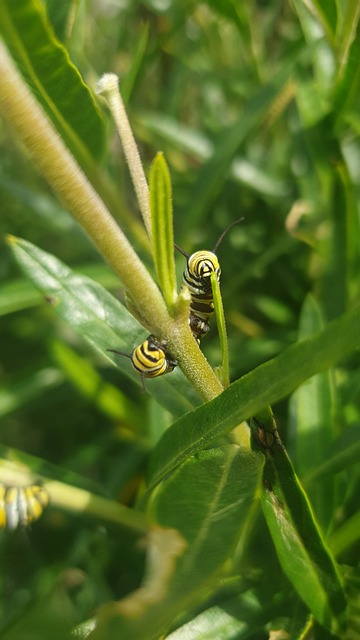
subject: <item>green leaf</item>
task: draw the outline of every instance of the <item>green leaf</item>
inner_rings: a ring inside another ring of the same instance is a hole
[[[332,28],[323,16],[321,10],[318,12],[310,5],[302,0],[293,0],[293,5],[298,14],[300,21],[304,39],[307,47],[312,47],[312,52],[309,61],[314,78],[314,90],[324,97],[328,95],[331,91],[333,86],[334,72],[334,55],[332,47],[335,47],[335,40]],[[333,4],[334,0],[330,0],[329,4]],[[307,70],[306,77],[309,75]],[[324,0],[325,4],[328,1]],[[321,4],[322,0],[318,3]],[[326,35],[327,39],[323,36]]]
[[[200,612],[200,613],[167,636],[165,640],[258,640],[266,637],[265,629],[269,620],[277,617],[275,601],[270,597],[262,600],[260,594],[254,590],[247,589],[246,591],[230,598],[221,594],[217,599],[218,604]],[[293,615],[292,622],[295,620]]]
[[[333,40],[336,32],[338,16],[337,15],[337,4],[336,0],[312,0],[313,4],[317,10],[319,15],[321,19],[325,30],[330,38]]]
[[[202,161],[207,160],[214,154],[214,144],[203,132],[185,125],[167,114],[161,113],[142,112],[137,118],[140,127],[146,131],[147,136],[152,132],[155,144],[159,145],[159,139],[169,143],[173,147],[184,152],[185,155],[189,154]],[[289,186],[277,176],[254,164],[247,158],[236,155],[230,166],[230,177],[237,182],[245,185],[260,195],[272,196],[279,200],[289,196]]]
[[[43,296],[35,286],[27,278],[23,278],[10,281],[0,286],[0,316],[37,306],[43,303]],[[83,274],[96,281],[106,288],[117,288],[119,281],[116,275],[107,266],[99,264],[81,264],[78,268]]]
[[[177,588],[187,588],[189,577],[193,576],[193,585],[194,589],[215,572],[219,570],[239,538],[240,533],[248,518],[258,484],[263,464],[262,456],[244,451],[236,445],[228,445],[202,451],[182,464],[165,480],[159,485],[151,496],[147,509],[152,520],[166,528],[174,528],[181,533],[187,544],[187,549],[176,575]]]
[[[215,606],[199,614],[194,618],[180,627],[175,631],[166,636],[166,640],[211,640],[228,639],[245,640],[248,638],[262,638],[264,627],[262,619],[259,621],[259,604],[253,605],[253,610],[249,611],[246,607],[239,607],[238,598],[230,609],[232,603],[227,601],[220,606]],[[248,603],[250,609],[252,603]]]
[[[347,429],[341,437],[334,441],[330,448],[327,450],[325,458],[323,462],[309,470],[303,480],[305,484],[308,484],[316,482],[323,477],[329,475],[342,472],[352,466],[358,464],[360,455],[360,426],[355,426]]]
[[[56,0],[47,0],[46,7],[48,19],[52,26],[56,36],[61,41],[66,41],[69,35],[69,22],[71,26],[73,26],[74,20],[74,14],[76,10],[75,3],[71,0],[64,0],[60,3]]]
[[[136,43],[136,47],[131,57],[131,65],[125,76],[121,82],[121,95],[125,105],[128,102],[133,90],[138,75],[141,69],[141,66],[144,62],[146,49],[149,37],[149,24],[147,23],[142,26],[142,32],[140,38]]]
[[[317,468],[322,462],[335,436],[335,427],[334,423],[335,407],[334,388],[331,371],[326,371],[310,378],[294,393],[291,399],[291,415],[292,419],[291,430],[293,437],[292,446],[295,452],[295,465],[299,475],[302,479],[309,470]],[[309,487],[309,494],[317,516],[322,526],[326,529],[332,517],[334,506],[334,483],[332,477],[328,476],[320,481]],[[324,327],[321,311],[316,301],[312,296],[308,296],[304,303],[300,318],[299,339],[303,339],[313,334]]]
[[[358,0],[346,2],[346,12],[340,37],[340,45],[338,55],[338,70],[335,87],[334,104],[334,109],[337,114],[341,113],[344,107],[350,107],[351,100],[356,100],[359,91],[360,73],[359,65],[360,47],[359,27],[360,13],[360,4]]]
[[[336,634],[343,626],[346,602],[342,584],[332,555],[325,545],[307,497],[294,471],[292,464],[280,439],[270,412],[263,420],[252,420],[254,449],[266,451],[266,459],[263,477],[263,491],[261,501],[262,507],[282,568],[303,600],[319,623]]]
[[[156,484],[163,477],[189,456],[206,447],[210,442],[224,434],[268,405],[276,402],[285,397],[308,378],[328,368],[360,346],[360,307],[345,314],[339,319],[329,323],[324,330],[307,339],[293,345],[286,349],[278,356],[258,367],[234,383],[220,395],[211,401],[179,419],[164,435],[153,455],[150,476],[151,485]]]
[[[335,555],[338,556],[359,542],[360,536],[360,511],[358,511],[345,521],[331,536],[329,540],[329,545]]]
[[[294,69],[294,63],[290,63],[283,68],[271,83],[263,88],[248,104],[244,110],[240,119],[226,131],[221,133],[221,137],[215,146],[214,152],[210,159],[202,166],[197,180],[193,188],[190,201],[186,203],[187,217],[193,226],[198,225],[205,222],[205,218],[215,198],[218,194],[227,176],[232,161],[240,145],[263,120],[267,114],[273,102],[291,76]]]
[[[156,270],[161,290],[162,290],[168,309],[172,311],[176,296],[176,281],[174,251],[172,196],[171,181],[169,172],[166,161],[162,153],[158,153],[152,163],[150,170],[150,178],[149,182],[153,253]]]
[[[319,91],[319,87],[315,81],[311,79],[299,78],[297,85],[296,96],[296,101],[304,128],[307,129],[314,127],[329,113],[330,107],[329,101],[324,97],[323,93]]]
[[[153,575],[147,574],[142,587],[124,602],[120,601],[112,608],[108,607],[106,618],[99,617],[98,631],[101,638],[122,637],[134,640],[145,640],[159,637],[180,613],[203,599],[204,590],[217,583],[225,562],[234,549],[246,526],[252,509],[263,465],[262,457],[253,453],[244,453],[237,445],[228,445],[223,447],[206,450],[188,460],[155,489],[149,501],[147,511],[155,527],[162,526],[169,532],[175,530],[183,539],[182,551],[172,571],[170,566],[166,572],[159,556],[154,556]]]
[[[17,63],[24,77],[55,126],[81,165],[95,170],[94,163],[103,155],[105,139],[104,124],[92,94],[83,81],[77,69],[71,62],[66,50],[55,37],[51,30],[41,3],[36,0],[23,0],[19,3],[8,0],[0,0],[0,32],[6,44]]]
[[[51,255],[44,252],[28,242],[11,237],[10,245],[19,264],[24,272],[41,291],[56,313],[72,326],[75,330],[107,359],[117,364],[125,374],[141,384],[140,376],[133,368],[128,359],[116,354],[108,354],[107,349],[112,348],[129,353],[147,337],[145,331],[123,305],[119,302],[100,285],[86,277],[72,272],[68,267]],[[199,401],[189,384],[180,371],[176,371],[160,379],[146,380],[146,389],[152,395],[172,413],[179,416],[193,408]]]
[[[103,380],[97,371],[88,360],[80,356],[73,350],[68,347],[64,342],[54,341],[51,347],[52,354],[60,368],[79,392],[90,401],[105,415],[114,420],[130,425],[129,432],[129,436],[136,427],[140,428],[144,425],[145,418],[144,414],[133,401],[129,400],[126,395],[113,385]]]

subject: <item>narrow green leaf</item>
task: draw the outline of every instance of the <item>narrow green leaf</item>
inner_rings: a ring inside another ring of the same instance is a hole
[[[152,163],[150,170],[150,177],[149,184],[153,251],[156,270],[161,290],[162,290],[168,309],[172,311],[176,296],[176,279],[174,253],[173,220],[172,209],[172,198],[171,181],[169,172],[166,161],[162,153],[158,153]]]
[[[263,88],[248,104],[238,121],[221,134],[221,137],[215,146],[213,154],[200,170],[198,178],[194,186],[190,201],[186,203],[187,216],[193,225],[198,225],[205,221],[205,217],[222,186],[230,168],[233,159],[240,145],[262,121],[265,117],[272,103],[289,79],[294,70],[294,61],[283,68],[271,83]],[[297,55],[296,65],[299,59]]]
[[[213,297],[215,314],[218,332],[221,346],[222,360],[220,372],[220,380],[225,389],[230,385],[229,362],[229,354],[225,318],[219,282],[216,273],[212,271],[211,276],[211,282]]]
[[[253,441],[255,450],[264,450],[266,457],[263,479],[262,507],[282,568],[303,600],[319,623],[335,633],[339,632],[343,624],[346,602],[341,581],[334,561],[324,542],[307,497],[295,473],[290,460],[277,432],[275,423],[270,414],[263,419],[251,421],[254,435]]]
[[[92,94],[83,81],[77,69],[71,62],[66,50],[55,37],[51,30],[41,3],[36,0],[23,0],[19,3],[8,0],[0,0],[0,32],[26,80],[56,127],[82,166],[90,166],[103,155],[105,139],[105,130],[103,121]]]
[[[338,556],[349,549],[354,545],[360,541],[360,511],[357,511],[354,515],[347,519],[332,535],[329,540],[329,545],[335,555]]]
[[[332,41],[334,39],[337,27],[338,16],[337,15],[337,4],[336,0],[312,0],[313,4],[317,10],[318,14],[322,21],[325,31]]]
[[[308,484],[316,482],[324,476],[342,472],[350,467],[358,464],[360,457],[360,426],[355,426],[347,429],[341,437],[336,440],[326,452],[326,456],[323,462],[309,471],[303,479],[304,484]]]
[[[292,446],[295,452],[295,466],[300,477],[303,478],[309,470],[317,468],[322,462],[335,436],[334,416],[335,412],[335,402],[332,374],[330,370],[318,374],[305,382],[293,395],[291,399],[292,432],[293,436]],[[334,506],[334,483],[332,477],[328,476],[313,486],[309,486],[309,494],[317,516],[322,526],[326,529],[332,517]],[[300,340],[308,337],[324,327],[321,311],[316,301],[312,296],[308,296],[304,303],[300,318],[299,335]]]
[[[118,603],[112,608],[108,607],[106,620],[99,617],[98,632],[100,638],[122,637],[134,640],[148,640],[159,637],[180,613],[202,600],[204,591],[218,581],[226,560],[233,550],[247,523],[257,491],[263,464],[262,455],[245,453],[236,444],[223,447],[206,450],[188,460],[182,465],[155,490],[149,502],[147,511],[154,525],[165,527],[165,531],[175,531],[180,534],[184,542],[182,551],[172,571],[161,571],[160,561],[154,569],[157,580],[151,574],[146,576],[144,584],[134,596],[133,603],[142,604],[139,615],[137,608],[129,606],[131,601]],[[95,632],[94,639],[98,637]]]
[[[148,133],[153,133],[158,145],[159,139],[168,142],[177,149],[191,155],[200,160],[207,160],[214,154],[214,146],[210,138],[198,130],[187,126],[178,120],[162,113],[142,112],[137,121]],[[236,155],[230,166],[230,177],[234,180],[245,185],[257,193],[281,199],[289,195],[289,186],[277,176],[254,164],[247,158]]]
[[[10,245],[21,268],[43,294],[45,298],[53,307],[55,312],[67,322],[86,340],[106,358],[117,364],[125,374],[141,384],[140,376],[133,368],[128,359],[119,355],[107,353],[107,349],[112,348],[129,353],[147,337],[146,330],[140,326],[127,309],[100,285],[86,277],[75,273],[53,256],[39,249],[30,243],[20,239],[10,238]],[[146,381],[146,390],[175,415],[181,415],[195,406],[200,401],[189,384],[180,371],[176,370],[170,375],[157,379]]]
[[[336,45],[333,30],[328,25],[326,18],[324,19],[322,12],[318,12],[308,3],[303,0],[293,0],[293,4],[294,8],[298,14],[303,34],[303,38],[306,43],[307,48],[312,47],[311,57],[309,59],[309,64],[312,68],[312,73],[314,76],[314,83],[315,89],[323,98],[331,92],[333,86],[334,72],[334,56],[333,49]],[[330,0],[331,4],[335,0]],[[305,76],[308,77],[308,72]]]
[[[235,382],[218,397],[185,416],[172,425],[164,435],[153,455],[150,477],[151,485],[155,484],[181,462],[206,446],[213,440],[221,436],[268,405],[272,404],[285,397],[308,378],[321,371],[325,370],[352,352],[360,346],[360,307],[345,314],[339,319],[329,323],[324,330],[307,339],[293,345],[286,349],[278,356],[255,369]]]
[[[142,32],[138,41],[136,44],[136,48],[131,57],[131,66],[123,80],[121,82],[121,95],[125,104],[128,102],[134,87],[136,80],[141,68],[142,63],[144,62],[146,49],[149,37],[149,24],[147,23],[142,26]]]
[[[145,420],[144,414],[133,401],[129,400],[122,392],[113,385],[103,380],[97,371],[88,360],[80,356],[63,342],[58,341],[54,341],[51,346],[52,354],[60,368],[63,371],[67,378],[83,396],[87,398],[104,414],[113,420],[120,421],[124,424],[130,424],[133,431],[136,427],[142,427]]]
[[[360,51],[359,22],[360,18],[360,4],[358,0],[346,2],[346,13],[344,18],[342,31],[340,35],[340,46],[338,54],[338,70],[335,87],[334,104],[334,108],[337,114],[341,113],[344,107],[351,107],[350,101],[356,99],[359,91],[360,75],[359,63]]]

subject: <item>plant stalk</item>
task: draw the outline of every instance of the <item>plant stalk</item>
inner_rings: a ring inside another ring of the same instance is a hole
[[[115,122],[128,165],[144,224],[150,241],[152,237],[149,188],[144,172],[137,145],[133,135],[118,85],[119,80],[117,75],[112,73],[107,73],[101,77],[98,83],[97,92],[105,98]]]
[[[21,140],[50,185],[87,233],[106,260],[121,279],[127,291],[136,304],[151,331],[157,336],[168,341],[171,354],[176,358],[185,375],[205,400],[210,400],[220,393],[223,389],[210,366],[199,349],[187,325],[172,319],[168,312],[163,298],[156,284],[106,207],[65,145],[51,122],[33,96],[14,64],[5,46],[0,42],[0,112]]]

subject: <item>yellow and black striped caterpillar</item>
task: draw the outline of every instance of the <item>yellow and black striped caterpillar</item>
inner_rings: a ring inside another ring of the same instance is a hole
[[[243,217],[230,224],[221,235],[215,245],[213,251],[202,250],[189,255],[176,245],[175,246],[187,259],[186,268],[184,272],[182,286],[188,288],[191,298],[190,305],[189,324],[194,337],[199,341],[209,332],[210,328],[209,321],[214,311],[213,295],[211,281],[211,274],[215,271],[218,282],[220,281],[221,270],[219,262],[215,253],[218,247],[229,230],[235,225],[242,221]]]
[[[25,527],[38,520],[49,502],[49,496],[46,490],[39,485],[17,486],[7,486],[0,483],[0,528],[15,529],[18,527]]]
[[[197,339],[201,339],[207,334],[210,329],[209,321],[214,311],[213,295],[211,281],[211,274],[215,271],[218,282],[220,281],[221,269],[217,257],[214,252],[206,251],[198,251],[187,257],[187,264],[183,276],[183,285],[188,288],[191,296],[189,320],[189,324],[193,334]]]
[[[198,251],[189,256],[175,244],[175,247],[187,258],[187,265],[183,275],[183,285],[189,289],[191,298],[190,306],[189,323],[192,332],[198,343],[210,330],[209,320],[214,311],[213,295],[211,281],[211,274],[215,272],[219,282],[221,271],[220,266],[215,252],[219,245],[230,228],[244,219],[242,218],[230,224],[221,235],[212,251]],[[177,361],[171,355],[167,349],[167,344],[165,340],[158,341],[153,335],[149,335],[147,339],[135,348],[131,354],[114,349],[106,350],[130,358],[135,369],[140,373],[142,380],[157,377],[173,371],[177,365]]]
[[[107,350],[130,358],[134,367],[140,374],[142,378],[152,378],[163,375],[172,371],[178,363],[168,352],[166,346],[166,341],[158,341],[153,335],[149,335],[147,339],[133,350],[132,354],[128,354],[114,349]]]

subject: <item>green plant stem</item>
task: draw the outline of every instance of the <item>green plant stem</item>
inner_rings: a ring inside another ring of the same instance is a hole
[[[29,151],[46,179],[88,234],[115,271],[121,278],[128,292],[146,309],[150,302],[155,312],[153,318],[149,318],[150,324],[156,317],[161,319],[167,316],[166,308],[159,290],[123,233],[61,139],[53,126],[26,86],[5,49],[1,44],[0,49],[0,109],[3,114]]]
[[[79,487],[52,480],[43,476],[34,475],[33,471],[22,462],[0,459],[0,482],[9,486],[26,486],[41,481],[41,485],[49,494],[51,505],[66,511],[71,511],[77,514],[90,514],[108,522],[112,522],[121,526],[125,526],[144,534],[149,531],[149,524],[144,514],[108,499],[97,495]]]
[[[121,230],[59,136],[52,124],[31,93],[15,66],[5,47],[0,43],[0,111],[23,143],[49,183],[90,237],[106,260],[121,279],[130,296],[134,300],[150,331],[169,342],[171,352],[190,381],[205,400],[210,400],[220,393],[223,389],[192,336],[186,323],[174,321],[169,315],[163,298],[158,288],[145,267]]]
[[[149,190],[139,153],[129,122],[118,85],[119,80],[117,75],[109,73],[102,76],[98,83],[97,92],[105,98],[115,122],[130,172],[141,213],[149,238],[152,239],[152,231],[150,209],[150,201]]]

